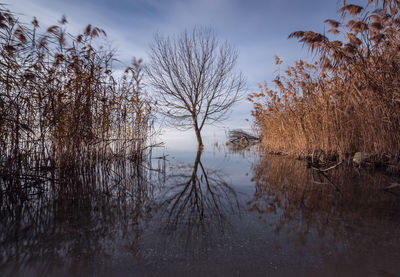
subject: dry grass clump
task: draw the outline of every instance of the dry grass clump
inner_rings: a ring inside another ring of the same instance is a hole
[[[144,157],[143,152],[148,144],[151,125],[151,109],[142,87],[142,67],[141,60],[134,60],[124,73],[117,74],[113,67],[115,61],[114,51],[106,49],[106,33],[101,29],[88,25],[81,34],[73,35],[66,31],[67,20],[64,16],[58,24],[42,30],[36,17],[30,24],[21,23],[13,13],[0,7],[0,199],[7,193],[22,195],[28,195],[29,188],[37,188],[40,192],[46,181],[57,182],[62,176],[62,170],[70,170],[74,167],[93,171],[98,162],[118,158],[134,160],[139,165]]]
[[[398,4],[394,1],[369,1],[372,3],[363,7],[346,4],[339,10],[342,15],[341,21],[325,20],[331,27],[330,33],[337,34],[342,40],[330,40],[324,35],[308,31],[293,32],[289,37],[296,37],[316,54],[317,61],[311,64],[301,60],[288,68],[284,75],[277,76],[275,80],[276,90],[270,89],[266,84],[261,92],[252,94],[249,98],[254,104],[253,114],[265,145],[270,151],[301,155],[309,155],[314,149],[320,149],[332,155],[343,155],[360,151],[368,152],[382,158],[388,155],[397,160],[400,154],[400,74],[400,17]]]
[[[9,10],[0,9],[0,150],[2,163],[14,163],[19,160],[29,160],[30,165],[46,166],[64,161],[70,161],[107,152],[122,152],[130,154],[140,151],[146,142],[149,128],[150,107],[143,94],[141,83],[141,61],[133,60],[131,67],[127,68],[122,76],[117,77],[113,68],[114,53],[103,46],[106,33],[101,29],[88,25],[81,34],[72,35],[65,30],[67,21],[64,16],[58,23],[43,32],[36,17],[30,24],[21,23]]]

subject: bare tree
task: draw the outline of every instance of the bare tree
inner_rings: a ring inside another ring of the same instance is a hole
[[[195,28],[191,31],[185,31],[180,36],[171,38],[156,35],[150,50],[150,61],[146,69],[149,83],[154,89],[156,94],[157,104],[163,114],[167,115],[177,127],[186,129],[194,128],[198,142],[199,148],[203,147],[201,131],[205,124],[211,124],[223,119],[229,109],[239,98],[240,91],[244,88],[245,82],[241,73],[235,70],[236,63],[238,55],[237,51],[226,42],[220,42],[215,36],[211,29],[201,29]]]

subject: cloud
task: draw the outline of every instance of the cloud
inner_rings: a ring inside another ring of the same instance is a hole
[[[266,79],[271,79],[275,70],[273,63],[273,58],[276,53],[286,61],[293,61],[296,54],[304,54],[298,42],[286,40],[289,33],[299,28],[323,30],[320,23],[328,16],[335,15],[336,4],[331,2],[313,0],[301,1],[277,0],[273,1],[253,0],[246,1],[236,0],[126,0],[113,1],[103,0],[89,0],[85,1],[77,0],[64,1],[60,0],[6,0],[12,10],[25,14],[29,21],[35,14],[43,24],[48,26],[56,22],[65,13],[69,21],[68,30],[73,33],[77,33],[90,23],[101,28],[105,29],[114,47],[118,49],[118,58],[125,64],[129,63],[133,55],[147,59],[148,47],[152,40],[155,32],[160,32],[169,35],[179,33],[188,28],[201,25],[212,26],[220,37],[227,40],[238,48],[240,53],[239,66],[247,77],[251,87],[255,87],[257,82],[262,82]]]

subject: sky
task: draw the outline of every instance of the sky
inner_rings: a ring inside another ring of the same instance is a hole
[[[30,22],[33,16],[37,17],[41,26],[45,28],[56,23],[65,14],[68,20],[67,30],[73,34],[80,33],[89,24],[104,29],[112,46],[117,49],[117,58],[122,62],[117,66],[124,67],[130,63],[132,57],[142,58],[146,63],[149,47],[157,32],[167,36],[178,34],[195,26],[204,26],[213,28],[217,36],[222,40],[226,40],[239,51],[237,68],[242,71],[247,80],[247,89],[244,93],[258,91],[257,84],[267,82],[271,84],[278,69],[274,63],[274,56],[278,55],[285,63],[280,67],[282,71],[296,60],[301,59],[312,60],[312,55],[296,40],[287,38],[291,32],[299,30],[310,30],[318,32],[323,32],[329,28],[322,22],[326,19],[339,19],[337,11],[341,4],[342,0],[178,0],[0,0],[12,11],[18,13],[22,21]],[[231,113],[230,119],[215,127],[208,128],[205,132],[208,137],[215,137],[225,133],[226,128],[242,128],[247,129],[251,127],[250,103],[244,100],[234,107]],[[172,138],[180,144],[195,136],[193,132],[178,133],[169,128],[165,128],[164,136],[167,140]],[[348,1],[354,3],[367,2],[362,0]]]

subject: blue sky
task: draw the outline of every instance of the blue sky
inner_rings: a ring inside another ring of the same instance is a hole
[[[274,55],[279,55],[284,62],[282,69],[299,58],[306,59],[312,58],[306,49],[294,39],[288,41],[287,37],[292,31],[303,30],[324,31],[323,21],[328,18],[338,19],[336,11],[340,6],[342,0],[183,0],[33,0],[2,0],[10,10],[19,13],[23,21],[30,21],[33,16],[37,17],[41,26],[45,27],[53,24],[65,14],[69,22],[68,31],[72,33],[78,33],[89,23],[105,30],[113,46],[119,51],[117,56],[123,64],[128,64],[133,56],[141,58],[146,62],[148,49],[156,32],[168,35],[173,35],[196,26],[209,26],[213,28],[220,39],[228,41],[239,50],[238,68],[244,73],[248,83],[248,92],[257,91],[257,83],[269,82],[274,78],[277,69],[274,63]],[[240,103],[233,109],[231,119],[222,125],[236,127],[245,127],[251,124],[243,119],[250,118],[250,111],[251,105],[244,102]],[[363,3],[367,1],[355,0],[351,3]],[[326,30],[330,29],[325,25]]]

